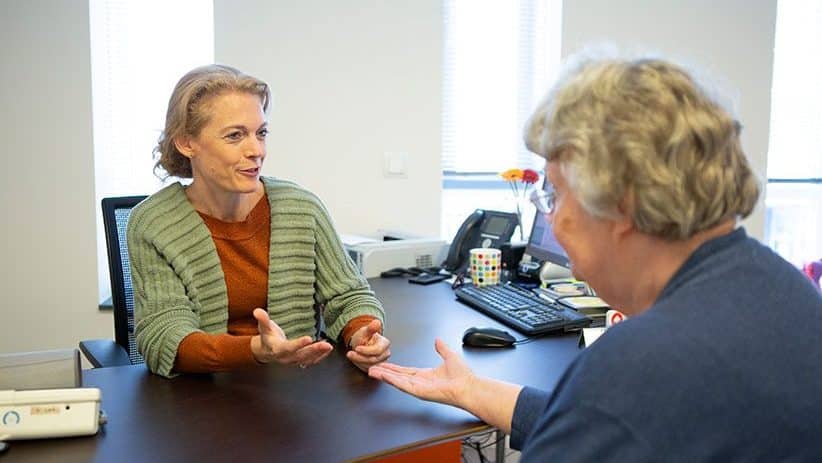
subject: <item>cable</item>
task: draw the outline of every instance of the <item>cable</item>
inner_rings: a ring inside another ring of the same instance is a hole
[[[532,342],[538,339],[540,337],[535,336],[534,337],[519,339],[521,340],[516,340],[513,344],[517,346],[527,344]]]
[[[499,445],[500,442],[504,442],[505,441],[505,437],[503,434],[503,437],[496,439],[492,442],[484,444],[482,447],[484,449],[489,447],[493,445]]]
[[[463,272],[456,274],[453,282],[451,286],[452,289],[456,289],[464,285],[465,274],[466,273]]]
[[[472,444],[476,442],[479,442],[483,444],[487,443],[491,436],[497,431],[485,431],[485,432],[474,434],[463,439],[464,442]]]
[[[484,463],[488,462],[481,450],[482,448],[486,447],[489,440],[496,431],[488,431],[483,433],[472,435],[462,439],[462,443],[463,447],[476,451],[480,460],[480,463]],[[463,452],[463,461],[467,461],[465,457],[465,452]]]
[[[479,442],[474,445],[476,446],[476,450],[480,459],[480,463],[486,463],[487,460],[482,452]]]

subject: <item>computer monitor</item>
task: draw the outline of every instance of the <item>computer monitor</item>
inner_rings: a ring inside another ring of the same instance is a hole
[[[566,253],[555,238],[550,222],[546,219],[545,215],[537,210],[535,216],[530,236],[525,251],[526,254],[539,261],[544,265],[541,276],[551,278],[566,278],[571,276],[570,267],[570,262]],[[543,187],[547,192],[551,187],[550,182],[543,182]]]

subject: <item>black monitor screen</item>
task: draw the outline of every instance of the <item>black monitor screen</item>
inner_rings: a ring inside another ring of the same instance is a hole
[[[525,252],[537,260],[545,262],[545,261],[565,267],[570,269],[570,264],[566,253],[557,241],[552,230],[551,225],[543,214],[538,211],[536,213],[530,237]],[[550,184],[546,181],[542,187],[547,190],[551,188]]]

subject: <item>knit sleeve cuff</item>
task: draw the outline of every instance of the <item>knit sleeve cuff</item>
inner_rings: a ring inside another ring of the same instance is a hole
[[[361,328],[368,325],[372,321],[377,319],[376,317],[369,315],[362,315],[354,318],[347,323],[342,332],[341,336],[343,343],[347,348],[351,347],[350,343],[354,333]]]
[[[331,324],[326,326],[326,333],[333,340],[342,339],[342,334],[344,329],[349,322],[360,316],[369,316],[381,320],[385,328],[386,323],[384,313],[375,298],[365,297],[357,297],[345,306],[351,307],[345,310]],[[328,305],[325,312],[332,310]]]

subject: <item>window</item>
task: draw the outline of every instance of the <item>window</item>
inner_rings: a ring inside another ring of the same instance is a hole
[[[822,258],[822,85],[822,15],[822,0],[792,0],[778,2],[775,41],[771,120],[768,159],[768,181],[766,203],[766,222],[765,241],[773,249],[798,267],[805,262]]]
[[[541,173],[545,161],[526,150],[522,137],[524,123],[550,86],[559,64],[560,46],[561,0],[523,0],[504,2],[489,0],[445,0],[444,5],[445,44],[444,50],[443,129],[442,137],[443,157],[443,198],[442,237],[450,240],[464,219],[476,208],[515,211],[516,203],[508,185],[498,176],[499,172],[512,168],[533,168]],[[534,210],[528,205],[522,213],[526,230],[530,228]]]
[[[99,299],[104,300],[110,296],[108,269],[100,205],[103,197],[151,194],[163,185],[153,174],[154,161],[152,151],[164,125],[167,102],[174,85],[183,74],[194,67],[214,62],[214,38],[213,3],[209,0],[143,0],[138,2],[126,0],[89,0],[92,77],[93,118],[98,251]]]

